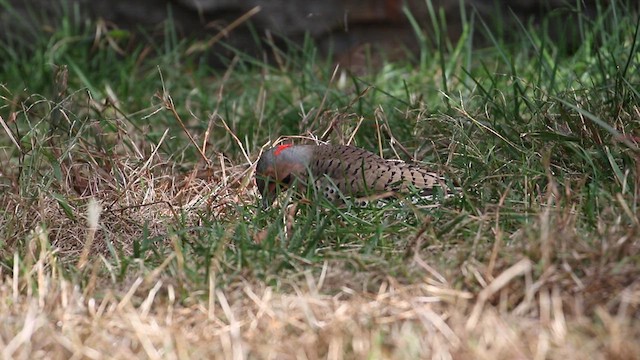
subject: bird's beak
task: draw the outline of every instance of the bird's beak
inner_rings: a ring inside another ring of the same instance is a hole
[[[262,195],[262,208],[266,210],[270,206],[272,205],[276,198],[276,194],[275,192],[265,191]]]
[[[273,202],[266,198],[268,197],[264,195],[263,194],[261,204],[262,202],[262,208],[263,210],[267,210],[271,204]]]
[[[275,183],[274,183],[269,179],[263,180],[258,183],[259,185],[260,194],[262,198],[262,209],[266,209],[272,204],[276,197],[275,190]]]

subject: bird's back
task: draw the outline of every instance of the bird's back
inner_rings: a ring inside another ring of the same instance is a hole
[[[342,193],[353,195],[362,195],[385,191],[406,191],[413,187],[429,193],[432,188],[437,185],[441,178],[436,174],[422,167],[403,162],[386,160],[366,150],[346,145],[319,145],[315,150],[311,165],[312,172],[317,180],[323,180],[327,175]]]

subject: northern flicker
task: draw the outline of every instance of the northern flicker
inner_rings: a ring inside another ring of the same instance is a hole
[[[346,196],[367,196],[389,191],[396,192],[407,192],[417,188],[424,195],[431,194],[433,187],[444,183],[443,178],[437,174],[419,166],[397,161],[386,160],[366,150],[351,146],[339,145],[298,145],[287,144],[274,147],[263,153],[257,164],[256,171],[256,182],[265,207],[271,204],[279,191],[296,183],[299,186],[306,186],[311,178],[317,191],[333,202],[341,193]]]

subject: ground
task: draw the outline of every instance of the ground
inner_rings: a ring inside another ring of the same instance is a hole
[[[463,19],[467,25],[459,42],[433,40],[417,27],[420,58],[390,63],[356,76],[319,57],[312,42],[280,48],[263,45],[278,61],[268,62],[237,52],[217,69],[187,51],[192,42],[170,37],[163,43],[134,44],[120,33],[98,33],[91,23],[69,21],[28,48],[3,46],[0,79],[0,164],[0,244],[0,348],[4,358],[338,358],[634,359],[640,357],[640,245],[638,216],[640,95],[637,10],[619,1],[600,8],[597,17],[580,17],[581,47],[569,49],[545,36],[544,24],[523,24],[506,40],[487,32],[493,46],[477,48],[472,41],[481,19]],[[312,194],[283,193],[274,206],[263,210],[252,174],[261,152],[282,137],[297,143],[316,141],[353,144],[392,159],[411,160],[442,174],[460,189],[455,197],[437,197],[422,205],[395,198],[381,207],[337,206]]]

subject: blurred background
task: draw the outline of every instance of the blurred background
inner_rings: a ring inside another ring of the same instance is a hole
[[[323,55],[328,55],[343,67],[358,70],[365,65],[375,67],[384,60],[393,60],[414,56],[418,52],[420,40],[436,43],[445,38],[454,41],[462,34],[464,22],[474,24],[474,46],[483,46],[487,39],[483,34],[490,33],[507,36],[516,26],[539,26],[543,20],[551,38],[566,43],[568,49],[575,47],[579,34],[575,33],[574,15],[579,11],[588,14],[595,13],[597,1],[531,0],[514,1],[476,0],[318,0],[301,1],[279,0],[125,0],[98,1],[80,0],[52,1],[48,0],[6,0],[0,4],[0,41],[25,46],[44,32],[52,32],[66,13],[79,24],[99,21],[103,25],[102,32],[118,30],[118,35],[128,37],[132,46],[146,41],[159,40],[167,36],[188,37],[203,40],[211,63],[224,64],[220,60],[231,56],[238,50],[253,56],[273,58],[273,51],[264,51],[265,41],[270,47],[295,46],[303,44],[305,40],[312,40]],[[173,32],[166,32],[168,23]],[[466,18],[471,22],[460,21]]]

